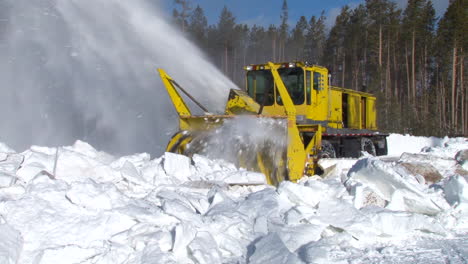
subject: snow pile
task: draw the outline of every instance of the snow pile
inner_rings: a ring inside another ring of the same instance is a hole
[[[435,257],[441,257],[449,253],[449,260],[463,260],[468,230],[468,173],[464,168],[463,150],[468,149],[467,139],[444,139],[444,144],[436,146],[431,145],[418,154],[404,154],[398,159],[364,157],[351,166],[337,164],[325,177],[303,177],[298,183],[284,182],[276,188],[266,185],[262,174],[242,170],[222,160],[212,160],[196,154],[192,159],[168,152],[158,159],[151,159],[147,153],[117,158],[96,150],[86,143],[78,141],[72,146],[59,148],[33,147],[22,153],[16,153],[0,143],[0,263],[270,263],[326,263],[353,260],[357,262],[377,262],[385,258],[398,262],[412,263],[415,254],[406,253],[397,258],[393,252],[402,252],[406,249],[432,248],[434,243],[458,247],[458,254],[436,249]],[[433,170],[415,170],[425,164],[432,164]],[[442,177],[435,182],[429,182],[436,173]]]
[[[443,147],[445,142],[449,138],[443,138],[443,139],[435,137],[422,137],[406,135],[396,134],[392,134],[387,137],[388,149],[388,155],[397,156],[401,155],[403,152],[412,153],[419,153],[423,148],[430,147]]]

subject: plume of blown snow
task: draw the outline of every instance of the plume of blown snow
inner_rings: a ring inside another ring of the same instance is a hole
[[[153,1],[143,0],[128,1],[108,0],[33,1],[23,0],[7,0],[0,3],[1,11],[7,13],[2,21],[0,36],[0,112],[4,113],[0,128],[0,139],[16,149],[23,149],[32,144],[49,145],[65,145],[81,139],[107,151],[118,154],[141,152],[161,153],[170,134],[174,133],[177,117],[156,71],[157,68],[163,68],[174,78],[212,111],[221,109],[230,88],[235,88],[234,84],[206,59],[200,50],[184,38],[183,34],[172,27]]]

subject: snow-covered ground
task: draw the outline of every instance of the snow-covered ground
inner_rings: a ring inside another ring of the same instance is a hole
[[[445,139],[390,135],[389,140],[389,157],[364,157],[358,160],[345,160],[328,168],[323,178],[315,177],[301,179],[298,183],[284,182],[277,188],[265,185],[263,175],[238,169],[226,162],[196,156],[192,159],[169,153],[152,160],[146,153],[118,158],[96,150],[86,143],[78,141],[72,146],[56,148],[34,146],[19,154],[0,142],[0,263],[289,263],[466,263],[468,259],[468,143],[466,138]]]

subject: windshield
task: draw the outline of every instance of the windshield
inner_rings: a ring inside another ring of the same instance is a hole
[[[258,103],[267,106],[273,105],[274,101],[274,83],[272,73],[268,70],[257,70],[247,72],[247,89],[250,96]],[[302,68],[280,68],[278,71],[283,81],[294,104],[299,105],[304,104],[305,97],[304,82],[304,72]],[[282,101],[277,91],[276,93],[277,103],[282,105]]]

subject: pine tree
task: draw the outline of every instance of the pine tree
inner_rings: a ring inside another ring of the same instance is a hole
[[[232,13],[225,5],[220,16],[219,21],[217,26],[218,42],[222,48],[222,57],[221,61],[223,71],[227,74],[230,69],[229,65],[230,61],[229,57],[234,48],[233,46],[233,42],[235,35],[234,28],[236,24],[235,22],[235,18]]]
[[[388,0],[366,0],[366,8],[368,16],[367,26],[366,49],[366,53],[367,72],[379,78],[377,83],[378,87],[374,87],[374,90],[382,90],[388,97],[390,88],[387,82],[383,80],[388,77],[385,71],[384,67],[389,65],[388,60],[390,44],[391,40],[395,38],[394,36],[390,36],[393,31],[399,27],[399,14],[396,10],[396,4]]]
[[[279,37],[280,33],[278,32],[279,30],[274,25],[270,25],[267,31],[266,38],[263,40],[265,41],[264,46],[265,48],[268,52],[267,58],[271,58],[271,60],[275,61],[279,61],[281,60],[277,54],[280,52],[276,52],[280,49],[278,48],[280,41],[279,42]]]
[[[282,10],[280,18],[281,19],[281,23],[279,29],[279,47],[278,52],[279,50],[279,55],[278,57],[280,61],[285,61],[286,59],[285,49],[286,43],[288,36],[289,27],[288,22],[288,17],[289,17],[288,13],[288,9],[287,0],[283,0]]]
[[[188,19],[190,15],[190,11],[192,10],[191,6],[190,1],[186,0],[174,0],[175,5],[180,5],[181,10],[179,11],[176,9],[173,10],[173,17],[178,25],[180,25],[181,28],[184,33],[187,29],[187,23],[188,25],[187,19]]]
[[[249,64],[255,64],[264,62],[267,60],[265,55],[266,53],[266,49],[272,45],[264,46],[265,41],[266,37],[265,29],[261,26],[253,25],[250,31],[249,36],[249,41],[247,61],[246,65]]]
[[[301,16],[295,27],[292,32],[292,35],[290,41],[290,45],[288,45],[288,52],[288,60],[294,60],[298,61],[300,60],[304,60],[304,56],[305,38],[306,32],[308,32],[308,23],[305,17]]]
[[[234,45],[233,55],[233,59],[232,74],[234,82],[239,85],[243,84],[244,77],[244,73],[242,70],[243,66],[245,66],[247,62],[247,48],[249,45],[249,29],[247,25],[243,24],[237,24],[234,29],[234,36],[233,41],[234,39],[233,47]]]
[[[324,50],[326,38],[325,25],[325,18],[323,10],[319,18],[314,17],[313,15],[309,21],[308,31],[305,38],[305,42],[304,59],[309,62],[319,64],[321,61]]]
[[[206,45],[207,37],[207,31],[208,25],[207,18],[205,17],[203,9],[198,5],[197,6],[192,13],[189,20],[188,28],[188,32],[190,32],[192,38],[196,43],[199,47],[203,47]]]
[[[440,110],[441,129],[443,133],[468,135],[467,89],[466,81],[467,69],[466,71],[468,39],[466,38],[468,26],[468,2],[461,0],[453,0],[450,4],[446,12],[443,17],[439,22],[437,33],[436,48],[435,47],[437,69],[436,74],[436,88],[445,100],[441,101]]]
[[[364,69],[365,73],[364,80],[364,85],[367,86],[369,91],[378,93],[381,96],[378,98],[379,108],[379,127],[384,128],[395,127],[400,121],[401,105],[397,99],[393,100],[392,95],[397,95],[396,90],[398,86],[396,83],[399,78],[395,77],[396,66],[396,55],[398,34],[400,25],[400,12],[396,7],[394,2],[387,0],[366,0],[366,8],[367,16],[364,52]]]
[[[351,14],[350,8],[346,4],[341,10],[340,14],[337,17],[335,23],[330,32],[328,37],[324,55],[324,60],[330,71],[332,75],[332,84],[334,85],[345,86],[346,62],[345,40]]]
[[[346,32],[344,44],[344,48],[346,56],[345,61],[348,66],[344,76],[345,80],[345,85],[349,88],[356,90],[361,90],[363,86],[368,87],[367,78],[366,76],[361,74],[366,66],[366,44],[367,32],[366,30],[368,22],[366,8],[362,5],[360,5],[352,11],[350,15],[348,29]]]
[[[404,56],[406,73],[407,97],[407,103],[411,112],[405,120],[408,120],[407,127],[416,127],[418,122],[422,122],[421,114],[424,108],[424,95],[426,97],[428,76],[424,76],[429,64],[428,50],[430,49],[431,41],[433,34],[435,19],[435,12],[432,6],[432,2],[428,0],[409,0],[403,15],[402,28],[402,38],[404,49]]]

